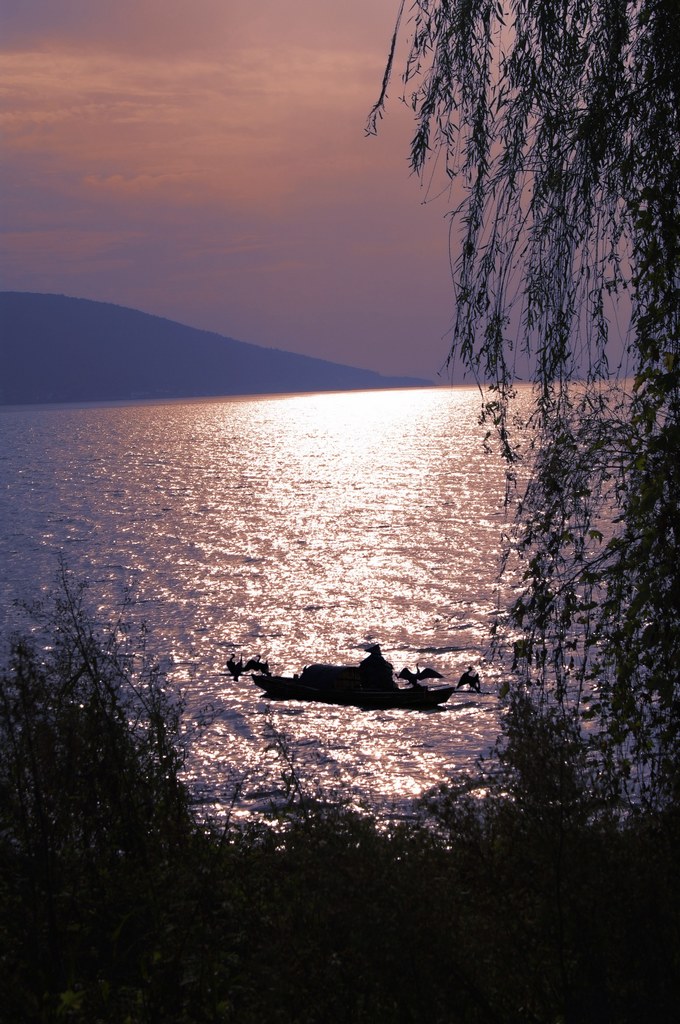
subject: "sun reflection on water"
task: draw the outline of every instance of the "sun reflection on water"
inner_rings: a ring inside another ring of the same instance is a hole
[[[187,770],[197,789],[227,799],[238,778],[252,806],[276,788],[277,769],[266,755],[266,720],[291,737],[302,764],[325,786],[385,800],[404,800],[471,762],[494,740],[498,721],[494,666],[483,665],[486,694],[455,697],[435,713],[373,712],[299,704],[268,706],[245,677],[236,683],[223,673],[230,654],[261,654],[278,673],[292,672],[311,662],[357,663],[368,643],[378,641],[396,670],[428,663],[454,682],[469,662],[483,663],[490,620],[497,602],[496,568],[503,517],[503,468],[483,451],[478,394],[474,389],[434,389],[21,412],[2,416],[7,451],[15,452],[0,510],[15,532],[0,546],[7,598],[35,579],[52,579],[57,549],[65,551],[70,568],[98,585],[104,607],[114,608],[124,585],[131,584],[137,604],[132,613],[148,619],[154,643],[174,679],[185,687],[191,715],[210,705],[210,723],[193,741]]]

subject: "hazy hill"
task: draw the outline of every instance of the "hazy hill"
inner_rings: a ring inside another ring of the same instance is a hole
[[[425,386],[432,382],[411,378],[387,377],[374,372],[246,343],[121,306],[52,294],[4,292],[0,293],[0,404],[19,404],[189,397]]]

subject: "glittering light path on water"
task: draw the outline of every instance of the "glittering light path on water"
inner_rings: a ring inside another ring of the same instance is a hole
[[[267,723],[289,736],[301,771],[322,786],[376,801],[403,801],[458,770],[469,768],[494,740],[498,726],[497,669],[484,663],[490,621],[498,599],[496,576],[500,534],[505,523],[503,467],[483,450],[477,390],[443,388],[109,407],[4,410],[0,415],[3,438],[0,559],[6,608],[14,597],[33,597],[52,582],[60,550],[74,574],[88,578],[103,615],[114,614],[124,587],[130,584],[136,601],[131,615],[148,620],[154,646],[171,676],[186,689],[189,714],[197,719],[209,705],[208,725],[193,739],[187,771],[197,792],[228,802],[239,779],[246,808],[270,800],[281,771],[267,751]],[[357,663],[370,642],[378,642],[395,668],[430,665],[454,682],[470,661],[482,666],[485,694],[455,695],[440,711],[378,711],[294,703],[268,705],[246,677],[234,682],[224,671],[228,656],[261,654],[279,674],[298,671],[309,662]]]

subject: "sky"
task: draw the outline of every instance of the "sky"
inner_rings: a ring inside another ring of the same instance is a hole
[[[389,374],[416,375],[444,383],[453,300],[449,267],[447,202],[429,196],[407,164],[412,122],[398,74],[391,88],[388,114],[377,137],[365,136],[366,116],[378,96],[399,0],[57,0],[2,0],[0,7],[1,252],[0,289],[58,293],[128,306],[252,343],[294,351]]]

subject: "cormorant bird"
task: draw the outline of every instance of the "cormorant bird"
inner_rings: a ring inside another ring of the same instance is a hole
[[[268,676],[270,673],[268,662],[264,662],[260,660],[259,655],[257,658],[249,659],[245,665],[243,671],[246,672],[253,670]]]
[[[480,684],[480,680],[479,673],[471,664],[461,677],[457,685],[456,689],[466,686],[478,693],[481,693]]]
[[[420,669],[417,664],[415,673],[405,666],[398,675],[398,677],[407,680],[411,686],[416,687],[420,685],[418,680],[429,678],[435,678],[439,679],[443,678],[441,674],[435,670],[430,668]]]
[[[265,675],[270,675],[268,663],[260,660],[259,655],[255,658],[249,659],[244,665],[242,657],[237,661],[231,658],[227,660],[227,668],[232,677],[237,681],[242,674],[252,671],[258,671]]]
[[[233,678],[237,681],[244,671],[243,659],[241,657],[238,662],[231,658],[229,658],[226,664],[229,672]]]

